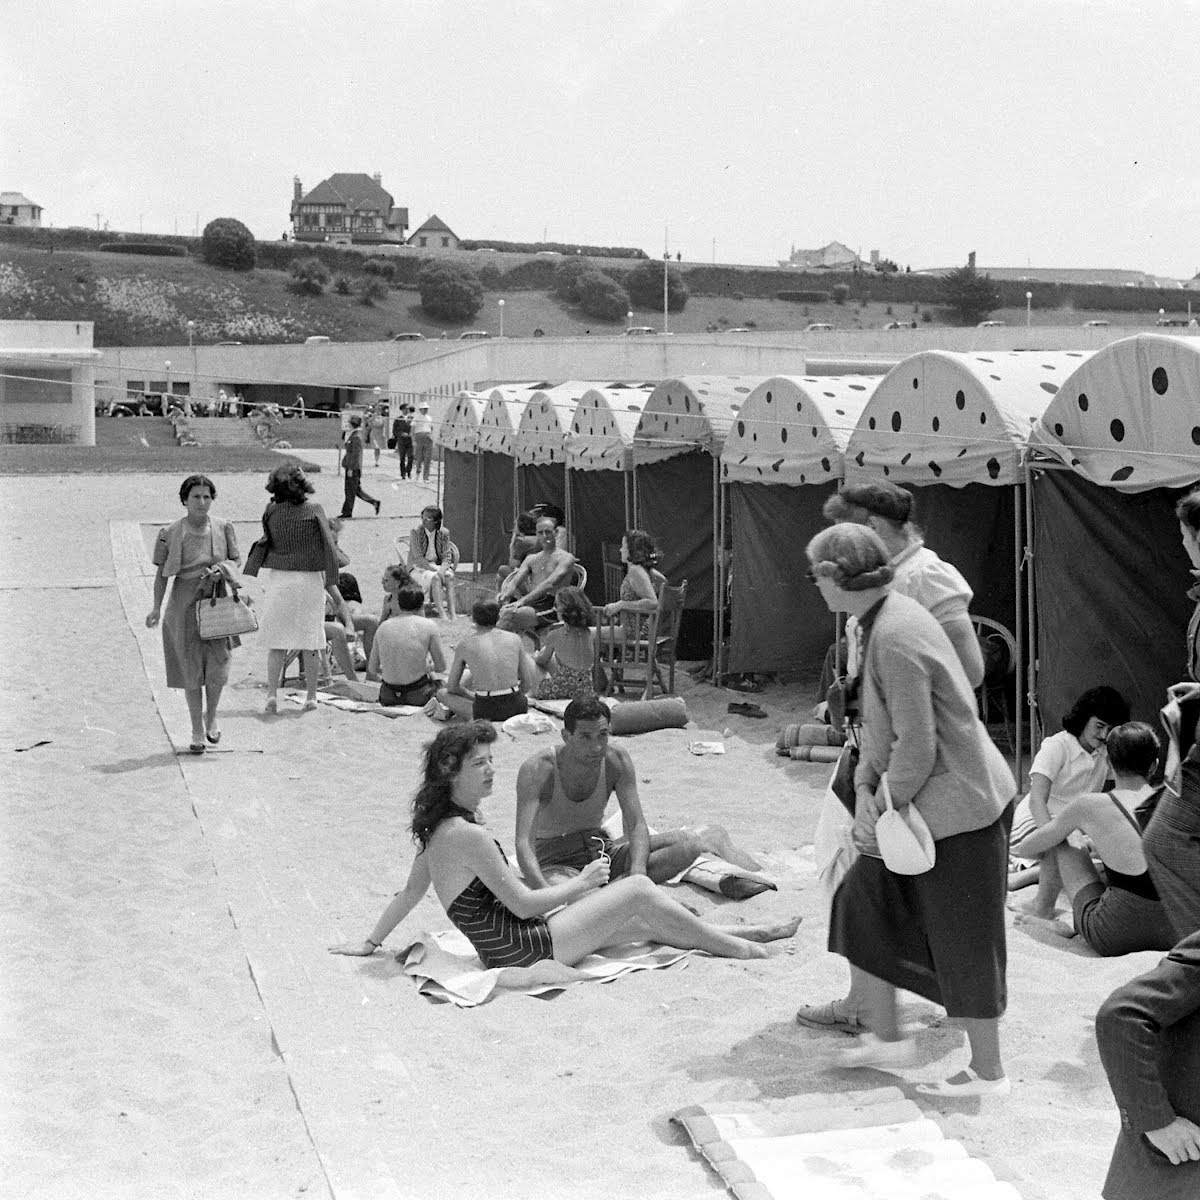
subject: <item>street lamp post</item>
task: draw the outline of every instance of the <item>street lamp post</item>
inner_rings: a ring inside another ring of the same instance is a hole
[[[1027,328],[1031,327],[1031,312],[1032,292],[1028,290],[1025,294],[1027,309]]]
[[[632,328],[632,322],[634,314],[632,310],[628,310],[626,314],[627,326],[627,330]]]
[[[502,298],[498,300],[499,314],[499,335],[502,339],[504,335],[504,316],[505,300]]]
[[[170,360],[165,360],[164,365],[167,377],[166,380],[167,386],[168,406],[173,393],[172,364]]]
[[[1158,324],[1163,326],[1165,315],[1165,309],[1161,307],[1158,311]]]

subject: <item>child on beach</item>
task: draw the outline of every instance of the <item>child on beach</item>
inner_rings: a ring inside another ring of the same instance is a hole
[[[1010,839],[1011,856],[1026,859],[1020,846],[1028,836],[1060,814],[1070,802],[1083,795],[1102,791],[1110,773],[1105,744],[1109,730],[1129,720],[1129,705],[1123,696],[1111,686],[1099,686],[1081,694],[1063,719],[1063,730],[1044,740],[1030,768],[1030,791],[1016,807]],[[1063,882],[1055,860],[1048,856],[1041,861],[1035,899],[1023,908],[1029,915],[1052,919]]]

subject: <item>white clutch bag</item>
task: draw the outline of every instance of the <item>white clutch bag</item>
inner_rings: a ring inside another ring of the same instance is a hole
[[[914,805],[910,804],[899,810],[893,806],[886,774],[879,781],[878,792],[882,794],[886,807],[877,820],[874,831],[878,849],[886,867],[895,874],[918,875],[927,872],[935,865],[936,852],[934,839],[924,819]]]

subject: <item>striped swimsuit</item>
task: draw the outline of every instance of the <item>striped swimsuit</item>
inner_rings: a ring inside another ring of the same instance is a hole
[[[447,917],[470,940],[486,968],[527,967],[539,961],[553,957],[553,944],[548,923],[541,917],[522,919],[511,912],[479,878],[475,877],[446,908]],[[508,863],[503,850],[497,841],[497,848]]]

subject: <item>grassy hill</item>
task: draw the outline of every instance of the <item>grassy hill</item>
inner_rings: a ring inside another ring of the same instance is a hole
[[[499,299],[504,298],[504,333],[513,337],[531,336],[535,329],[561,336],[618,332],[623,325],[596,321],[541,290],[490,290],[473,324],[448,327],[425,316],[415,289],[395,287],[371,308],[361,304],[355,295],[340,295],[331,287],[321,297],[300,296],[290,290],[286,271],[264,267],[245,273],[216,270],[191,257],[139,257],[83,248],[49,250],[43,246],[4,242],[0,244],[0,319],[90,320],[94,323],[96,346],[177,343],[187,341],[190,320],[197,345],[218,342],[291,342],[319,333],[340,341],[382,340],[399,331],[416,330],[428,338],[453,337],[468,327],[499,333]],[[878,328],[891,319],[946,324],[943,312],[927,304],[907,301],[803,304],[750,295],[693,295],[684,312],[671,315],[669,328],[680,333],[744,326],[762,331],[803,329],[809,322],[827,322],[838,328]],[[1141,313],[1076,308],[1069,304],[1034,309],[1033,322],[1042,325],[1072,325],[1091,319],[1109,319],[1114,326],[1154,325],[1159,305]],[[662,328],[662,311],[635,311],[634,323]],[[1014,325],[1025,324],[1024,307],[998,310],[993,316]],[[354,288],[366,275],[346,272]]]

